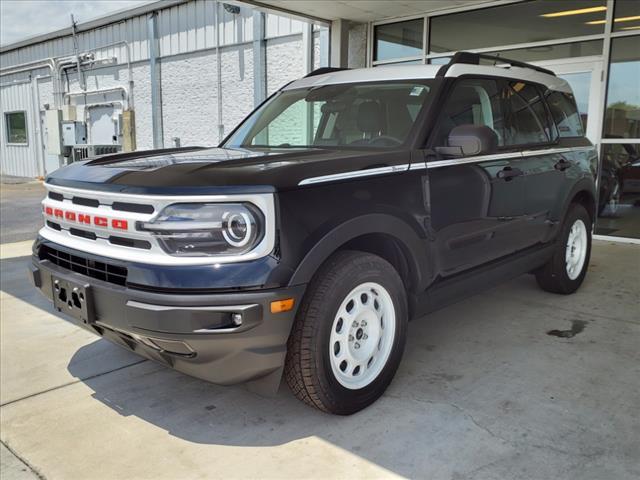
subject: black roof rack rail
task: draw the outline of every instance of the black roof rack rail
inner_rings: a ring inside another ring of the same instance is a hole
[[[443,77],[451,66],[457,64],[467,64],[480,65],[480,59],[492,60],[496,63],[507,64],[513,66],[530,69],[549,75],[555,76],[555,73],[550,70],[527,63],[498,56],[461,51],[454,54],[450,61],[439,70],[436,76]]]
[[[322,67],[317,69],[316,69],[307,74],[304,78],[315,76],[338,71],[349,70],[349,68],[341,67]]]

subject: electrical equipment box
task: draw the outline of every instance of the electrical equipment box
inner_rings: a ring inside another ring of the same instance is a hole
[[[62,137],[61,133],[62,111],[57,109],[45,110],[45,124],[47,144],[47,153],[51,155],[62,155]]]
[[[62,121],[62,138],[64,146],[70,146],[86,144],[87,140],[86,126],[84,122],[68,121]]]
[[[63,105],[62,108],[62,119],[65,121],[75,121],[77,120],[76,111],[76,106],[74,105]]]

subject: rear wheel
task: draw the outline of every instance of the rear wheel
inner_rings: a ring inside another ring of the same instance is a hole
[[[392,380],[403,353],[407,327],[407,304],[403,283],[395,269],[382,258],[362,252],[342,251],[331,257],[315,276],[309,287],[297,316],[289,342],[285,371],[285,377],[293,393],[305,403],[327,412],[346,415],[359,411],[379,398]]]
[[[591,231],[592,221],[586,209],[581,204],[572,204],[562,225],[560,237],[557,243],[555,251],[551,259],[536,272],[536,279],[541,288],[547,291],[555,293],[568,294],[575,292],[581,285],[587,272],[591,249]]]

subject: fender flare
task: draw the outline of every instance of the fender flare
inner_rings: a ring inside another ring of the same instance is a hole
[[[376,213],[363,215],[349,219],[320,234],[312,249],[307,253],[299,264],[290,280],[289,286],[309,283],[316,272],[320,267],[332,254],[349,241],[368,234],[380,234],[387,235],[397,242],[401,248],[408,264],[410,281],[415,288],[423,284],[427,272],[428,260],[426,238],[421,238],[416,231],[405,221],[393,215]]]
[[[556,221],[561,222],[565,215],[573,199],[582,192],[586,192],[591,198],[593,203],[591,211],[588,213],[597,212],[596,208],[597,196],[595,186],[592,178],[585,176],[577,181],[569,191],[563,202],[558,202],[557,206],[551,213],[550,218]],[[591,220],[595,221],[595,217]]]

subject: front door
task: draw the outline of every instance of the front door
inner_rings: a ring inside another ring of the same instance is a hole
[[[470,125],[489,127],[495,132],[501,151],[481,156],[450,159],[430,158],[427,164],[429,172],[430,219],[439,263],[436,267],[441,275],[449,276],[506,256],[525,247],[527,242],[525,192],[525,182],[520,163],[520,149],[508,148],[510,140],[508,131],[505,127],[501,83],[498,79],[467,78],[458,80],[444,105],[438,121],[438,129],[432,143],[434,147],[446,145],[449,133],[455,126]]]

